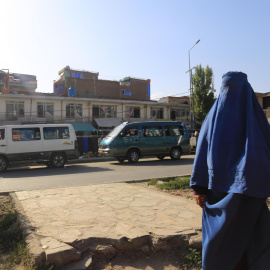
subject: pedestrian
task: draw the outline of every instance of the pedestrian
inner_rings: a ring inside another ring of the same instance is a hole
[[[242,269],[255,270],[265,270],[270,269],[270,214],[265,200],[270,196],[270,126],[252,88],[247,79],[247,75],[241,72],[227,72],[223,77],[220,93],[204,122],[199,135],[196,154],[190,184],[194,191],[196,201],[203,209],[202,225],[203,243],[202,262],[204,270],[238,270]]]

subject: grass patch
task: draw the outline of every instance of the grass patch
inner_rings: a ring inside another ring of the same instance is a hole
[[[20,264],[24,266],[28,270],[36,270],[31,265],[31,261],[29,253],[25,243],[20,225],[18,221],[18,214],[15,210],[15,212],[9,212],[3,215],[0,220],[0,247],[1,253],[5,253],[9,255],[6,264],[6,269],[13,269],[13,267]]]
[[[192,266],[201,266],[202,264],[202,250],[197,249],[193,248],[188,248],[186,255],[184,257],[184,263],[189,265]]]
[[[1,251],[6,252],[14,250],[16,247],[17,243],[21,241],[23,237],[22,236],[22,232],[19,224],[17,220],[18,214],[17,212],[9,212],[6,214],[2,216],[0,223],[0,245]]]
[[[182,177],[168,177],[160,179],[151,179],[148,181],[148,185],[154,185],[160,189],[171,190],[187,189],[189,188],[190,176],[186,176]]]
[[[158,179],[154,178],[156,179],[150,179],[147,184],[150,185],[156,185],[158,181]]]
[[[14,267],[19,265],[23,267],[22,269],[29,270],[59,270],[64,268],[59,267],[49,264],[41,266],[33,266],[32,263],[31,257],[30,255],[22,233],[22,230],[18,221],[18,212],[9,212],[0,217],[0,256],[3,254],[8,255],[4,265],[0,266],[1,269],[13,269]],[[5,267],[1,268],[1,266]]]

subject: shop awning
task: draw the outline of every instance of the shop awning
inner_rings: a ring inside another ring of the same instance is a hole
[[[97,124],[99,128],[103,128],[107,127],[108,128],[115,127],[119,125],[123,122],[121,118],[96,118],[95,121]]]
[[[71,123],[75,131],[79,131],[88,132],[96,131],[96,129],[94,128],[92,124],[88,123],[83,123],[73,122]]]

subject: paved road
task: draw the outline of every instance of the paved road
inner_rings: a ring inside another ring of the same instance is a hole
[[[58,169],[48,168],[44,166],[36,166],[16,168],[12,168],[3,173],[0,174],[0,192],[6,192],[32,190],[65,187],[91,185],[118,182],[122,182],[136,180],[140,180],[170,176],[175,176],[187,174],[190,174],[192,170],[194,155],[187,155],[176,161],[167,158],[162,161],[156,159],[141,159],[138,163],[134,164],[126,162],[122,164],[116,161],[101,162],[81,163],[69,164],[62,168]]]

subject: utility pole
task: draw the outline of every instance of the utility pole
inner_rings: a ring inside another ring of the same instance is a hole
[[[200,42],[200,38],[189,50],[188,52],[189,56],[189,70],[185,73],[189,72],[190,78],[190,101],[191,117],[190,116],[191,124],[191,128],[193,129],[195,128],[194,124],[195,126],[195,122],[194,107],[194,99],[193,92],[192,75],[192,69],[193,69],[196,67],[190,68],[190,52],[193,47]]]
[[[190,86],[190,117],[191,129],[194,129],[195,118],[194,105],[194,98],[193,91],[192,74],[192,70],[196,68],[194,67],[185,72],[187,73],[188,71],[190,75],[190,81],[191,79]]]

